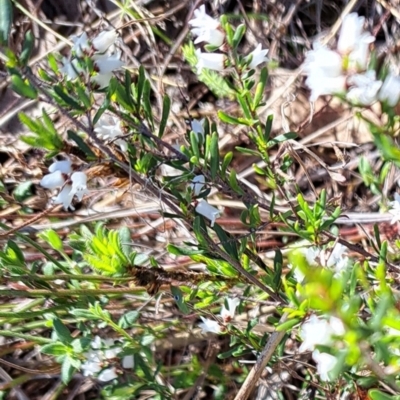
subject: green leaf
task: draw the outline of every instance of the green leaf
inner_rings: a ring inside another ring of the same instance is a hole
[[[235,49],[238,47],[246,31],[246,25],[244,24],[240,24],[236,29],[235,33],[232,40],[232,48]]]
[[[265,142],[268,142],[269,140],[272,129],[273,117],[273,115],[269,115],[267,118],[267,119],[264,132],[264,138]]]
[[[85,142],[81,136],[80,136],[75,132],[71,130],[67,130],[67,134],[68,138],[76,143],[79,149],[83,151],[88,158],[92,159],[96,159],[96,156]]]
[[[18,94],[24,97],[32,99],[36,99],[38,94],[36,90],[27,80],[25,81],[18,75],[12,75],[11,78],[11,88]]]
[[[224,111],[220,110],[217,112],[219,119],[223,122],[230,124],[239,125],[241,124],[238,118],[231,116],[225,113]]]
[[[73,339],[68,328],[64,325],[60,319],[56,318],[53,321],[53,327],[55,331],[60,342],[69,344],[70,343],[71,343]]]
[[[20,183],[14,190],[13,193],[14,198],[19,202],[22,202],[33,195],[31,190],[33,183],[30,181]]]
[[[12,4],[10,0],[0,0],[0,45],[4,46],[8,45],[9,36],[12,24],[13,18],[13,13]]]
[[[190,313],[190,309],[189,308],[186,304],[184,300],[183,294],[181,290],[177,287],[171,285],[170,288],[171,288],[171,292],[176,302],[179,309],[183,314],[187,315]]]
[[[151,87],[150,82],[146,79],[144,84],[143,93],[143,106],[147,119],[150,123],[153,128],[154,123],[153,119],[153,115],[150,97],[151,97]]]
[[[34,45],[34,38],[33,34],[31,30],[28,30],[25,35],[25,38],[23,44],[22,50],[20,56],[20,62],[23,67],[24,67],[28,64]]]
[[[84,111],[84,108],[80,105],[78,101],[66,93],[64,91],[60,86],[56,85],[53,89],[56,94],[69,106],[73,109],[79,111]]]
[[[47,344],[41,347],[41,353],[57,356],[62,356],[68,354],[70,348],[62,343],[58,342],[57,343],[53,343]]]
[[[395,396],[384,393],[377,389],[372,389],[368,391],[368,394],[371,399],[372,400],[395,400],[399,398],[399,396]]]
[[[243,196],[244,192],[240,187],[238,184],[237,178],[236,176],[236,172],[233,168],[230,172],[229,179],[229,184],[231,189],[232,189],[237,193]]]
[[[219,166],[219,153],[218,140],[218,136],[217,132],[214,132],[211,137],[210,146],[210,171],[212,179],[215,179],[217,175]]]
[[[17,257],[18,261],[20,261],[21,265],[24,265],[25,261],[23,252],[21,250],[15,242],[11,240],[8,240],[7,243],[6,253],[8,253],[8,249],[11,249],[16,257]]]
[[[224,157],[221,167],[221,170],[223,177],[226,173],[227,169],[233,158],[233,152],[229,151]]]
[[[269,148],[279,143],[285,142],[286,141],[290,139],[295,139],[297,136],[298,135],[294,132],[288,132],[278,136],[268,142],[267,145]]]
[[[229,238],[227,234],[224,229],[223,229],[216,223],[215,223],[213,228],[217,235],[222,245],[225,250],[230,256],[236,260],[239,260],[236,244],[236,242],[233,238]]]
[[[253,111],[256,110],[262,100],[263,95],[265,90],[266,83],[268,78],[268,71],[266,67],[263,67],[261,71],[259,83],[257,85],[254,98],[253,100],[252,109]]]
[[[163,135],[168,119],[168,118],[170,111],[170,107],[171,103],[170,99],[168,95],[165,95],[163,99],[163,105],[162,116],[160,124],[159,132],[158,136],[160,139]]]
[[[72,379],[72,377],[76,370],[76,368],[73,364],[73,360],[69,357],[66,357],[63,361],[61,371],[61,378],[63,383],[66,384]]]
[[[136,322],[140,315],[139,311],[135,311],[130,311],[123,315],[118,322],[118,326],[122,328],[123,329],[127,329],[132,327],[135,322]]]

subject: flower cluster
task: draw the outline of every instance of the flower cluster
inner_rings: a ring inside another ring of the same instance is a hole
[[[336,357],[328,353],[322,353],[314,348],[319,345],[331,346],[333,344],[335,336],[343,336],[345,332],[344,326],[341,320],[335,317],[330,317],[329,321],[318,318],[316,315],[312,315],[306,322],[302,324],[299,335],[303,341],[299,349],[300,352],[313,351],[312,356],[317,365],[317,370],[322,380],[329,380],[329,373],[335,366],[337,361]]]
[[[191,33],[197,37],[194,42],[195,44],[202,43],[206,43],[214,49],[221,48],[225,41],[225,33],[219,21],[207,15],[204,4],[200,8],[194,11],[194,18],[189,21],[189,25],[192,25]],[[203,69],[209,69],[217,71],[223,71],[225,68],[226,54],[210,52],[212,53],[203,52],[199,49],[196,50],[197,62],[197,73],[200,74]],[[245,58],[250,68],[255,68],[260,64],[268,60],[266,56],[269,50],[262,50],[261,44],[256,45],[258,46]]]
[[[115,339],[107,339],[103,340],[97,335],[91,343],[91,350],[84,354],[86,361],[81,365],[81,369],[84,376],[96,376],[99,381],[106,382],[110,381],[118,377],[115,366],[108,367],[108,361],[117,357],[122,350],[121,347],[115,346]],[[122,362],[122,368],[132,369],[134,365],[133,355],[123,357]],[[107,369],[103,367],[107,365]]]
[[[72,172],[72,164],[70,159],[62,161],[57,161],[50,165],[49,170],[50,173],[44,176],[40,182],[41,186],[47,189],[53,190],[61,187],[61,191],[53,199],[54,204],[62,204],[65,210],[71,209],[73,211],[72,201],[74,196],[76,196],[80,202],[84,195],[88,193],[87,186],[87,175],[83,172]]]
[[[240,299],[236,298],[227,298],[220,311],[220,315],[224,323],[230,322],[234,317],[236,309],[240,302]],[[203,322],[198,325],[202,330],[203,333],[214,333],[219,334],[223,332],[221,325],[217,321],[201,317]]]
[[[78,36],[72,36],[73,45],[70,59],[64,58],[62,68],[59,69],[70,80],[77,78],[85,70],[82,66],[82,57],[89,56],[93,63],[96,74],[91,77],[91,81],[100,88],[107,87],[113,75],[114,71],[122,67],[123,63],[120,59],[121,53],[114,50],[114,45],[117,38],[117,34],[115,30],[103,31],[92,40],[90,41],[85,32]]]
[[[378,100],[385,103],[389,106],[394,106],[400,101],[400,77],[390,72],[383,81],[377,79],[375,71],[368,68],[370,59],[370,44],[376,39],[368,32],[364,31],[364,17],[359,16],[355,13],[351,13],[344,18],[341,28],[336,49],[331,49],[318,42],[314,43],[313,49],[307,53],[303,66],[307,75],[306,84],[311,90],[310,100],[315,101],[320,95],[343,94],[350,103],[357,105],[370,105]]]

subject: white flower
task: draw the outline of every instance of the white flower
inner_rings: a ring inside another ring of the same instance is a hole
[[[68,158],[65,160],[61,161],[57,161],[50,165],[48,169],[50,173],[56,172],[54,171],[59,171],[65,174],[68,174],[72,172],[72,163],[70,159]]]
[[[189,186],[192,190],[194,196],[198,196],[203,188],[203,187],[205,183],[205,176],[203,175],[197,175],[192,179],[192,183]]]
[[[395,224],[393,223],[400,221],[400,195],[397,193],[395,193],[394,196],[394,201],[389,203],[390,210],[389,208],[388,212],[393,215],[393,217],[391,221],[391,224]]]
[[[336,365],[337,361],[337,358],[327,353],[321,353],[317,350],[315,350],[312,355],[312,357],[316,363],[317,365],[317,371],[322,381],[328,381],[330,380],[329,376],[329,372],[333,370]]]
[[[191,31],[193,35],[197,36],[197,38],[194,42],[195,44],[203,42],[206,42],[214,46],[219,47],[223,44],[225,37],[225,33],[222,31],[221,26],[219,21],[214,19],[206,14],[205,7],[203,4],[199,9],[195,10],[194,13],[195,18],[189,21],[189,25],[192,25],[193,27]]]
[[[220,211],[216,208],[210,205],[203,199],[199,201],[195,209],[197,213],[203,216],[211,221],[211,227],[213,227],[216,219],[220,216]]]
[[[308,75],[312,75],[314,73],[318,73],[323,76],[330,77],[330,78],[339,77],[342,73],[342,57],[335,51],[331,50],[327,47],[317,42],[313,43],[313,50],[307,52],[305,60],[303,66],[304,70]]]
[[[64,209],[66,210],[70,209],[73,211],[76,209],[72,206],[73,194],[71,196],[71,192],[72,186],[68,184],[66,184],[55,198],[53,198],[53,203],[56,204],[62,204]]]
[[[68,159],[63,161],[57,161],[50,165],[48,169],[49,169],[50,174],[45,175],[40,181],[40,185],[45,188],[52,190],[58,187],[60,187],[65,183],[65,179],[64,174],[68,174],[72,172],[72,166],[71,160]]]
[[[80,64],[80,61],[76,58],[71,61],[64,57],[63,60],[63,66],[59,69],[61,73],[62,73],[70,80],[76,79],[83,71],[83,69]]]
[[[347,266],[348,262],[348,257],[343,257],[344,254],[347,250],[347,248],[339,243],[336,243],[327,261],[326,266],[331,268],[332,266],[338,272],[339,272]]]
[[[250,68],[253,69],[255,68],[260,64],[265,62],[269,60],[266,56],[269,50],[265,49],[266,50],[262,50],[262,45],[258,44],[256,48],[247,56],[248,60],[251,56],[251,61],[249,65]]]
[[[381,102],[386,102],[388,106],[394,107],[399,102],[400,98],[400,77],[389,73],[385,79],[379,92],[378,97]]]
[[[373,36],[366,32],[364,32],[359,38],[353,51],[349,55],[349,64],[348,69],[353,70],[364,70],[367,68],[369,57],[369,46],[375,39]]]
[[[201,316],[200,318],[201,318],[203,322],[199,324],[199,326],[202,330],[202,333],[208,333],[208,332],[217,334],[221,333],[221,328],[218,322],[214,320],[208,319]]]
[[[73,45],[71,49],[73,53],[75,53],[77,57],[82,57],[85,53],[89,51],[90,47],[89,41],[86,32],[84,32],[79,36],[71,36],[71,40],[73,41]]]
[[[350,76],[347,82],[351,87],[346,96],[347,100],[355,104],[364,105],[369,105],[375,102],[378,98],[378,92],[382,85],[381,81],[376,80],[376,74],[374,70],[370,70],[363,74],[357,74]]]
[[[321,251],[316,247],[308,247],[306,248],[301,249],[301,252],[305,255],[307,263],[311,266],[315,266],[319,264],[316,261],[316,259],[319,255]]]
[[[121,128],[121,122],[116,116],[108,114],[103,114],[97,122],[94,130],[100,138],[104,140],[108,140],[113,142],[120,147],[121,151],[125,152],[128,148],[128,145],[126,141],[122,139],[117,139],[120,137],[124,135],[124,134]]]
[[[306,85],[310,88],[311,92],[310,101],[316,101],[319,96],[324,95],[337,94],[345,91],[346,87],[346,77],[342,73],[342,58],[338,53],[316,42],[314,45],[314,50],[308,52],[303,65],[304,70],[307,74]]]
[[[99,89],[102,89],[108,86],[111,79],[112,79],[113,75],[112,73],[107,73],[109,74],[98,74],[91,77],[91,81],[97,85]]]
[[[199,74],[203,68],[209,69],[217,71],[223,71],[225,67],[224,65],[225,59],[225,55],[216,53],[202,53],[200,49],[197,49],[196,52],[197,60],[198,60],[196,65],[197,71]]]
[[[302,324],[299,335],[303,341],[299,349],[299,352],[303,352],[309,350],[311,351],[315,349],[315,346],[320,345],[327,345],[331,344],[334,336],[340,336],[344,335],[345,331],[344,325],[340,319],[335,317],[330,317],[329,321],[324,320],[319,318],[313,314],[306,322]]]
[[[71,175],[72,186],[70,192],[70,196],[77,196],[78,200],[81,201],[84,195],[90,193],[87,189],[87,177],[85,173],[83,172],[76,172]]]
[[[103,31],[93,39],[92,44],[93,47],[97,52],[102,53],[106,52],[109,48],[110,46],[114,44],[117,37],[118,36],[116,31],[114,30],[109,30],[107,31]]]
[[[107,75],[123,66],[124,64],[120,59],[120,54],[121,53],[117,52],[112,55],[103,54],[101,55],[94,55],[93,58],[95,66],[99,73],[99,74],[103,75]]]
[[[228,322],[232,320],[235,314],[237,306],[241,303],[239,298],[227,298],[225,301],[227,302],[228,308],[225,307],[225,302],[223,305],[220,314],[224,322]]]
[[[111,380],[115,379],[119,376],[116,374],[115,367],[111,367],[104,370],[98,374],[97,378],[98,380],[103,382],[107,382]]]
[[[191,122],[191,130],[200,136],[204,139],[204,125],[203,127],[204,122],[204,118],[200,120],[194,119]]]
[[[122,363],[122,367],[126,369],[133,369],[134,367],[134,359],[133,355],[128,355],[124,357],[123,356]]]
[[[337,46],[338,51],[342,54],[348,54],[355,49],[359,42],[363,31],[364,23],[364,17],[360,16],[356,13],[351,13],[346,15],[342,23]]]
[[[315,315],[313,314],[302,326],[299,334],[303,342],[299,348],[299,352],[304,352],[308,350],[313,351],[316,345],[320,345],[329,344],[331,340],[331,329],[328,321],[320,319]]]

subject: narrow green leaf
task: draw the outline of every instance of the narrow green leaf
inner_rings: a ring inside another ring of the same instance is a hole
[[[218,116],[221,121],[229,124],[233,124],[237,125],[242,123],[239,122],[239,119],[229,115],[224,112],[225,111],[219,110],[218,112]]]
[[[252,111],[256,110],[262,100],[263,95],[265,90],[266,83],[268,78],[268,71],[266,67],[263,67],[261,71],[259,83],[257,85],[253,102],[252,107]]]
[[[22,49],[20,56],[20,62],[23,67],[25,67],[28,63],[34,47],[34,38],[33,34],[31,30],[28,30],[25,35],[25,36]]]
[[[36,89],[32,86],[31,86],[29,82],[25,81],[18,75],[12,75],[11,80],[11,88],[18,94],[24,97],[32,99],[36,99],[38,94],[37,93]]]
[[[67,134],[68,138],[76,143],[80,150],[82,150],[88,158],[92,159],[96,159],[96,156],[85,142],[81,136],[80,136],[75,132],[71,130],[67,130]]]
[[[170,111],[170,107],[171,103],[170,99],[168,95],[165,95],[163,99],[163,105],[162,116],[160,124],[159,132],[158,136],[160,139],[163,135],[168,119],[168,118]]]
[[[54,91],[65,103],[73,109],[75,110],[84,111],[83,107],[73,98],[64,92],[62,88],[58,85],[53,87]]]
[[[236,245],[236,241],[233,239],[228,237],[227,233],[225,231],[221,226],[216,223],[215,223],[213,228],[217,235],[224,249],[230,256],[236,260],[238,260],[239,259]]]
[[[210,171],[212,179],[215,179],[217,175],[219,167],[219,153],[218,140],[218,136],[217,132],[214,132],[211,137],[210,148]]]
[[[232,40],[232,45],[233,49],[236,49],[239,45],[246,31],[246,26],[245,24],[241,24],[237,27]]]
[[[9,36],[13,19],[13,15],[12,4],[10,0],[0,0],[0,45],[4,46],[8,45]]]

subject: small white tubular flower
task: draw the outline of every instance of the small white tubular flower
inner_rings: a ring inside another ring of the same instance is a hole
[[[316,345],[320,345],[329,344],[331,340],[331,335],[332,331],[328,321],[319,319],[314,313],[302,326],[300,330],[300,336],[303,341],[299,349],[299,352],[304,352],[308,350],[313,351]]]
[[[97,52],[102,53],[106,52],[108,50],[110,46],[114,44],[118,36],[115,30],[105,30],[107,31],[103,31],[93,39],[92,44],[93,47]]]
[[[97,379],[102,382],[107,382],[117,378],[118,376],[116,373],[115,369],[116,368],[112,367],[104,370],[98,374]]]
[[[57,161],[53,163],[49,166],[48,170],[52,173],[56,171],[59,171],[65,174],[68,174],[72,172],[72,163],[70,159],[68,159],[61,161]]]
[[[333,335],[338,336],[343,336],[345,333],[345,328],[343,323],[341,319],[337,318],[338,317],[331,316],[329,320],[329,324],[332,330]]]
[[[217,71],[223,71],[225,67],[224,65],[225,61],[225,55],[216,53],[203,53],[200,49],[196,50],[197,61],[198,60],[196,65],[197,71],[199,74],[203,68],[209,69]]]
[[[383,102],[386,102],[387,105],[393,107],[399,103],[400,97],[400,77],[389,73],[385,79],[380,90],[378,95],[378,99]]]
[[[391,224],[393,224],[400,221],[400,195],[397,193],[395,193],[394,196],[394,201],[389,203],[390,210],[389,208],[388,212],[393,215],[393,217],[391,221]]]
[[[73,196],[77,196],[78,200],[81,201],[84,195],[90,193],[87,189],[87,177],[85,173],[83,172],[76,172],[71,175],[72,186],[69,195],[73,197]]]
[[[346,15],[342,23],[337,46],[338,51],[342,54],[348,54],[355,49],[359,42],[361,34],[362,34],[364,25],[364,17],[359,17],[357,13],[351,13]]]
[[[124,135],[121,126],[121,121],[116,117],[112,115],[107,114],[103,114],[97,122],[94,130],[100,139],[112,141],[120,147],[121,151],[127,151],[128,145],[126,141],[118,138]]]
[[[98,74],[94,76],[91,77],[91,81],[97,85],[99,89],[102,89],[108,86],[111,79],[112,79],[113,75],[112,73],[107,73],[109,74]]]
[[[347,250],[347,248],[339,243],[336,243],[327,261],[326,267],[333,268],[338,272],[339,272],[345,268],[347,266],[348,262],[348,257],[343,257],[344,254]]]
[[[347,100],[355,104],[364,105],[370,105],[375,102],[378,98],[378,92],[382,85],[381,81],[376,80],[376,74],[374,70],[370,70],[363,74],[357,74],[350,76],[347,82],[351,87],[346,96]]]
[[[61,171],[55,171],[50,174],[46,175],[41,179],[40,184],[44,188],[52,190],[63,185],[65,183],[65,179]]]
[[[214,320],[208,319],[201,316],[200,318],[201,318],[203,322],[199,324],[199,326],[202,330],[202,333],[208,333],[208,332],[217,334],[221,333],[221,328],[218,322]]]
[[[70,159],[61,161],[57,161],[51,164],[48,169],[50,173],[44,176],[40,182],[40,185],[43,187],[51,190],[62,186],[65,182],[65,178],[62,174],[68,174],[72,172],[72,164]]]
[[[205,7],[203,4],[200,8],[194,11],[194,18],[189,21],[189,25],[193,27],[191,31],[193,35],[197,36],[197,38],[194,42],[195,44],[205,42],[217,47],[219,47],[223,44],[225,37],[225,33],[222,31],[221,26],[219,21],[214,19],[206,14]]]
[[[207,203],[208,202],[203,199],[199,201],[195,209],[197,213],[203,216],[211,221],[211,227],[213,227],[216,220],[220,215],[220,211],[216,208]]]
[[[134,359],[133,355],[128,355],[124,357],[123,356],[122,363],[122,367],[126,369],[133,369],[134,367]]]
[[[73,53],[75,53],[76,56],[81,57],[83,56],[85,52],[89,51],[90,47],[89,41],[86,32],[83,32],[81,35],[77,36],[75,35],[70,37],[73,43],[73,45],[71,49]]]
[[[71,192],[72,186],[68,184],[62,188],[62,189],[58,195],[54,198],[53,199],[54,204],[62,204],[64,209],[67,211],[69,209],[74,210],[74,207],[72,206],[73,194],[71,196]]]
[[[106,75],[122,67],[124,64],[120,59],[120,54],[121,53],[117,52],[112,55],[103,54],[101,55],[95,55],[94,54],[93,59],[95,62],[95,66],[100,74],[102,75]]]
[[[223,303],[220,314],[224,322],[228,322],[232,320],[235,314],[237,306],[240,304],[240,299],[236,298],[227,298],[226,300],[228,307],[227,309]]]
[[[353,51],[349,55],[349,70],[364,70],[367,68],[369,57],[369,47],[371,43],[375,41],[375,38],[367,32],[361,33],[361,35]]]
[[[83,71],[83,69],[80,64],[79,60],[75,58],[71,61],[66,58],[63,58],[63,66],[59,69],[61,73],[62,73],[70,80],[76,79]]]
[[[197,175],[192,179],[192,183],[190,185],[190,189],[191,187],[194,196],[198,196],[203,188],[203,187],[205,183],[205,176],[203,175]]]
[[[262,45],[258,44],[256,48],[246,57],[248,58],[252,57],[249,66],[252,69],[256,68],[259,64],[266,62],[269,59],[266,56],[269,50],[266,49],[262,50]]]
[[[313,314],[302,326],[299,334],[303,341],[299,349],[299,352],[303,352],[308,350],[313,351],[317,345],[328,345],[332,343],[334,336],[343,336],[345,333],[345,328],[342,321],[336,317],[330,317],[329,321],[323,320],[319,318]]]
[[[329,372],[333,370],[335,367],[337,362],[337,358],[334,356],[330,354],[326,353],[322,353],[317,350],[315,350],[312,355],[312,357],[316,363],[317,365],[317,373],[319,374],[322,381],[328,381],[330,380],[329,376]]]
[[[318,263],[316,260],[319,255],[321,251],[316,247],[308,247],[306,248],[302,248],[300,251],[305,255],[307,263],[311,266],[315,266],[319,264]]]

